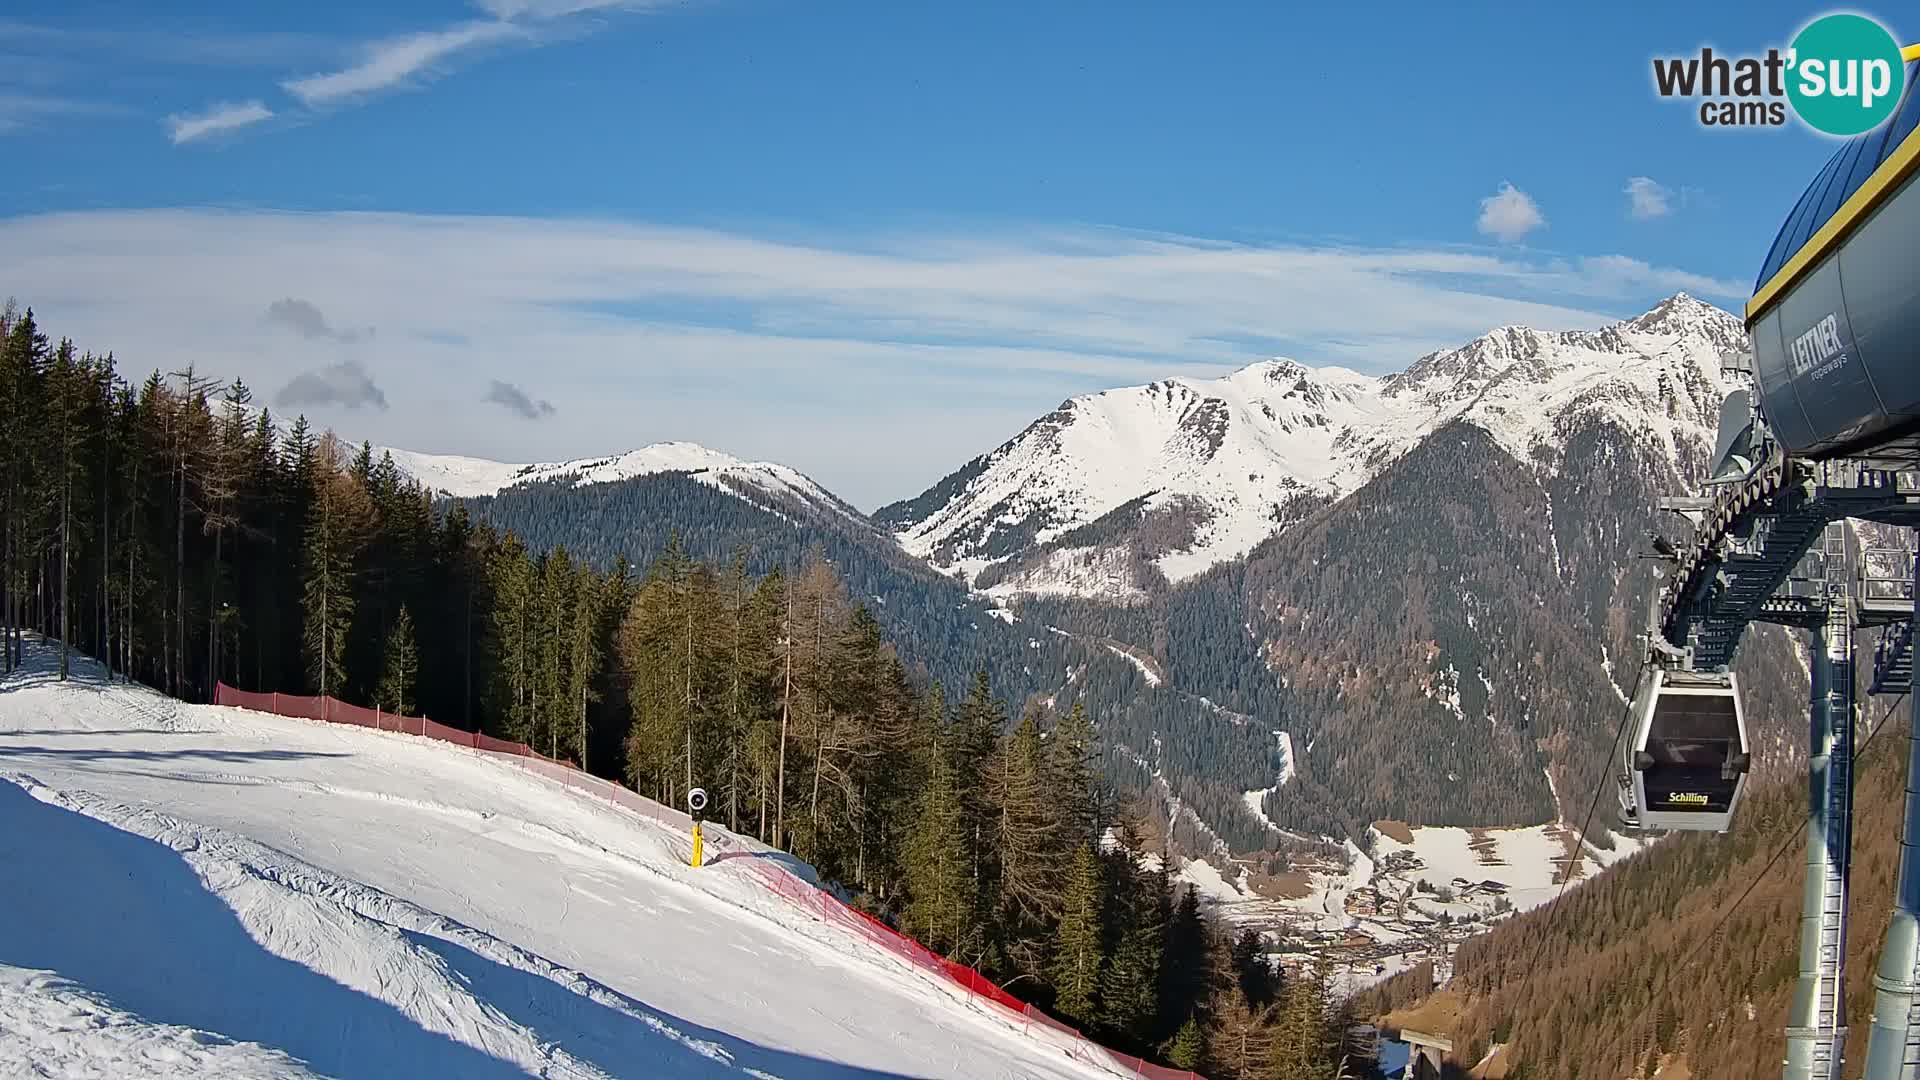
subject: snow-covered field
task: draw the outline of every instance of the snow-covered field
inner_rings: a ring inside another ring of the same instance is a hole
[[[144,689],[102,685],[89,666],[74,683],[54,683],[36,646],[28,672],[0,683],[0,1059],[4,1075],[297,1077],[308,1076],[786,1077],[1093,1077],[1113,1074],[1069,1057],[1064,1038],[995,1013],[766,891],[751,860],[779,857],[715,839],[720,857],[701,871],[686,867],[687,838],[676,830],[469,750],[398,735],[174,702]]]
[[[1474,829],[1429,826],[1411,829],[1412,843],[1402,843],[1374,828],[1369,830],[1376,856],[1383,867],[1394,866],[1394,855],[1404,852],[1414,860],[1410,869],[1391,869],[1390,874],[1404,884],[1423,880],[1436,887],[1453,888],[1457,880],[1479,886],[1485,882],[1497,882],[1505,891],[1487,891],[1448,905],[1425,901],[1425,906],[1457,916],[1487,913],[1496,897],[1503,895],[1516,911],[1524,911],[1551,901],[1560,890],[1559,871],[1569,855],[1568,840],[1573,831],[1555,823],[1521,828]],[[1644,842],[1613,834],[1614,850],[1607,851],[1582,843],[1575,881],[1591,878],[1607,866],[1640,850]]]

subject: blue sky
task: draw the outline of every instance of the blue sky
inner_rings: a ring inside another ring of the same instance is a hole
[[[164,18],[135,3],[25,3],[0,16],[0,247],[0,289],[36,306],[50,326],[141,371],[191,360],[277,397],[346,433],[413,448],[520,460],[580,456],[676,437],[797,465],[863,507],[911,494],[1071,394],[1171,375],[1216,375],[1268,354],[1383,372],[1503,322],[1573,327],[1631,314],[1679,288],[1737,309],[1780,220],[1832,145],[1801,129],[1715,133],[1651,91],[1650,56],[1780,45],[1821,8],[1749,2],[1563,11],[1436,5],[790,3],[767,0],[492,0],[334,5],[174,4]]]

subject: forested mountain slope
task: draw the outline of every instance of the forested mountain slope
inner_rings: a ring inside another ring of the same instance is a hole
[[[556,466],[437,466],[461,490],[498,493],[464,500],[474,514],[540,548],[557,543],[598,566],[622,555],[645,565],[677,534],[696,557],[723,562],[742,549],[753,573],[794,565],[817,547],[927,680],[955,687],[982,666],[1007,698],[1084,702],[1105,737],[1109,775],[1128,792],[1164,783],[1183,843],[1253,850],[1291,842],[1249,809],[1304,835],[1358,835],[1376,817],[1426,824],[1533,824],[1585,805],[1635,673],[1655,565],[1635,560],[1649,532],[1678,526],[1652,507],[1702,477],[1722,390],[1719,364],[1745,347],[1737,318],[1679,295],[1639,317],[1592,331],[1545,332],[1507,326],[1378,379],[1269,361],[1213,383],[1174,380],[1074,399],[919,497],[862,517],[793,471],[684,446]],[[1790,765],[1797,750],[1781,733],[1804,699],[1804,670],[1784,636],[1760,630],[1742,650],[1762,771]],[[1282,785],[1282,732],[1295,751]]]
[[[923,683],[937,681],[955,693],[984,668],[998,697],[1017,703],[1039,696],[1062,708],[1082,703],[1102,731],[1108,775],[1127,795],[1144,791],[1158,772],[1205,826],[1184,815],[1179,837],[1193,850],[1209,850],[1219,838],[1241,851],[1256,851],[1278,840],[1246,814],[1240,792],[1273,783],[1275,739],[1264,719],[1281,709],[1279,687],[1256,676],[1254,656],[1238,636],[1219,654],[1212,639],[1201,634],[1157,635],[1155,618],[1076,601],[1013,611],[926,566],[867,524],[842,514],[809,512],[807,505],[743,499],[677,470],[592,485],[553,480],[508,486],[495,495],[460,500],[477,519],[519,536],[532,551],[562,544],[575,558],[603,567],[624,556],[637,566],[648,566],[676,536],[690,557],[719,565],[743,555],[749,575],[797,570],[814,549],[830,563],[854,602],[865,606]],[[1239,660],[1219,666],[1218,697],[1155,686],[1152,674],[1117,649],[1120,644],[1185,659],[1185,648]]]
[[[1471,1065],[1497,1043],[1511,1044],[1506,1056],[1532,1080],[1646,1076],[1663,1054],[1682,1055],[1696,1080],[1744,1080],[1777,1072],[1784,1055],[1783,1029],[1795,979],[1804,866],[1805,783],[1777,782],[1749,802],[1729,835],[1676,835],[1568,893],[1556,909],[1530,912],[1460,947],[1452,986],[1468,1003],[1455,1030],[1457,1058]],[[1863,728],[1892,713],[1864,753],[1856,782],[1856,828],[1848,950],[1847,1022],[1851,1030],[1846,1077],[1860,1077],[1874,994],[1871,977],[1889,917],[1898,858],[1906,764],[1907,699],[1880,698],[1862,704]]]
[[[1582,815],[1622,711],[1624,697],[1633,691],[1656,564],[1634,559],[1656,521],[1655,500],[1686,483],[1635,431],[1610,419],[1596,419],[1569,434],[1556,467],[1516,461],[1480,426],[1451,424],[1400,459],[1371,484],[1254,553],[1245,570],[1244,609],[1264,661],[1291,690],[1298,766],[1313,783],[1284,786],[1267,801],[1274,819],[1323,830],[1336,824],[1325,808],[1362,805],[1377,816],[1428,824],[1523,824]],[[1738,656],[1763,771],[1788,765],[1792,748],[1784,738],[1805,699],[1804,674],[1779,631],[1756,630]],[[1555,808],[1553,783],[1568,805]]]

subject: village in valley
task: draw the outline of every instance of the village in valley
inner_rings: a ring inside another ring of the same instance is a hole
[[[1262,931],[1274,960],[1286,970],[1297,969],[1318,960],[1326,962],[1339,992],[1356,992],[1431,960],[1437,982],[1445,982],[1458,944],[1512,914],[1552,901],[1570,870],[1577,881],[1638,850],[1637,842],[1614,835],[1611,851],[1580,842],[1575,831],[1557,823],[1518,828],[1411,827],[1398,821],[1379,821],[1367,829],[1367,849],[1348,841],[1342,853],[1294,854],[1289,872],[1273,875],[1260,872],[1253,861],[1217,854],[1204,859],[1180,859],[1176,880],[1193,885],[1208,913],[1227,924]]]

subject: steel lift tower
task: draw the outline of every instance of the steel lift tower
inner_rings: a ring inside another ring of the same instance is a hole
[[[1873,693],[1909,691],[1920,570],[1910,551],[1893,558],[1861,549],[1848,519],[1910,529],[1920,527],[1920,258],[1920,46],[1910,47],[1902,100],[1888,123],[1842,143],[1791,211],[1771,247],[1744,316],[1753,349],[1750,364],[1728,357],[1752,382],[1726,402],[1707,494],[1666,502],[1696,525],[1690,544],[1668,552],[1673,568],[1659,595],[1639,693],[1637,731],[1623,752],[1622,817],[1631,826],[1725,830],[1735,810],[1745,746],[1702,718],[1699,704],[1665,699],[1667,683],[1725,681],[1738,720],[1737,687],[1728,673],[1744,628],[1759,621],[1803,629],[1810,635],[1809,821],[1799,972],[1787,1030],[1786,1080],[1838,1080],[1847,1036],[1844,981],[1855,730],[1854,634],[1860,627],[1884,627],[1874,662]],[[1865,1067],[1866,1080],[1920,1080],[1920,704],[1909,695],[1909,766],[1895,907],[1875,975],[1876,997]],[[1700,763],[1723,760],[1720,789]],[[1717,806],[1712,794],[1729,784],[1735,793]],[[1663,770],[1680,785],[1651,782]]]

